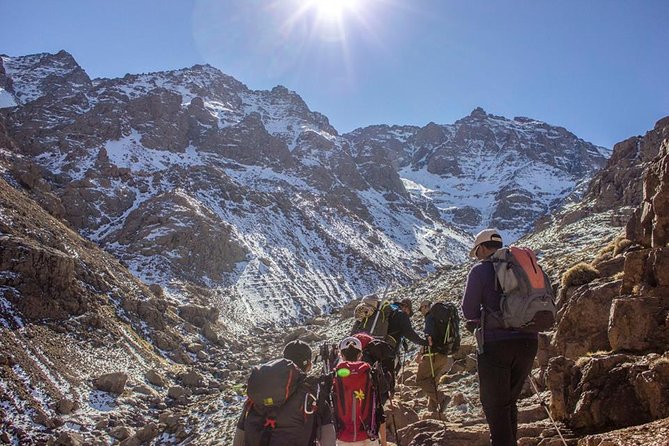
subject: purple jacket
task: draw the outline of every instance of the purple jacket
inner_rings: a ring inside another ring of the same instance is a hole
[[[469,273],[462,302],[462,311],[466,320],[480,322],[481,316],[481,306],[490,311],[500,311],[500,305],[501,291],[497,285],[493,263],[489,261],[481,261],[472,267]],[[498,341],[523,338],[532,339],[537,337],[536,333],[526,332],[522,332],[511,329],[491,328],[484,327],[484,341]]]

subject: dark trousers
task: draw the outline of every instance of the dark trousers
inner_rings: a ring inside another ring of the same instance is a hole
[[[537,339],[515,339],[493,342],[485,342],[484,353],[477,355],[477,360],[481,401],[489,428],[492,446],[515,446],[517,438],[517,401],[525,381],[531,370],[538,346]]]

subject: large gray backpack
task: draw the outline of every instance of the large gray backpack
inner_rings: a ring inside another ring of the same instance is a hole
[[[500,303],[500,311],[486,314],[486,326],[490,322],[503,328],[511,328],[525,331],[538,332],[550,330],[555,323],[556,307],[550,281],[538,263],[535,254],[530,248],[506,247],[496,251],[490,258],[494,267],[498,284],[501,288],[502,296]]]

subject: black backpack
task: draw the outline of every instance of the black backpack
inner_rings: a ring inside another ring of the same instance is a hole
[[[387,342],[381,339],[373,338],[363,349],[362,356],[362,360],[368,363],[376,373],[375,377],[380,394],[393,393],[395,385],[394,373],[395,363],[395,349]]]
[[[458,309],[455,304],[448,302],[438,302],[433,305],[428,314],[431,315],[434,321],[434,331],[432,335],[433,349],[434,351],[446,354],[451,354],[455,353],[459,350],[460,344],[459,317]]]
[[[306,381],[306,374],[291,361],[286,359],[279,359],[253,368],[248,384],[247,392],[248,398],[245,408],[244,428],[246,443],[261,446],[282,445],[308,445],[312,436],[318,402],[317,397],[318,391],[311,388]]]

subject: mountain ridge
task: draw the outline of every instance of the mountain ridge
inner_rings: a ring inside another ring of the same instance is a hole
[[[496,197],[495,188],[501,189],[498,223],[528,202],[537,208],[519,217],[524,225],[511,235],[521,234],[562,195],[545,198],[514,184],[512,172],[503,184],[488,182],[487,191],[481,191],[480,206],[445,206],[435,199],[436,182],[451,181],[454,190],[466,188],[468,182],[443,175],[471,168],[458,153],[498,147],[497,137],[526,137],[507,128],[511,121],[478,110],[454,124],[413,129],[424,153],[414,164],[416,171],[402,167],[398,149],[391,144],[371,144],[338,134],[323,114],[311,110],[298,94],[278,85],[270,91],[255,91],[211,66],[197,65],[185,69],[91,80],[68,52],[3,59],[0,80],[17,94],[18,106],[2,108],[5,124],[19,150],[11,164],[13,176],[29,188],[47,209],[127,263],[143,281],[164,285],[168,295],[179,301],[188,300],[186,289],[211,288],[225,307],[222,315],[234,327],[283,319],[293,320],[313,316],[391,283],[406,284],[445,265],[464,261],[476,217],[480,225],[487,224],[480,208]],[[527,159],[532,166],[564,186],[563,196],[574,191],[576,179],[565,166]],[[574,157],[585,166],[576,173],[586,179],[603,160],[582,150]],[[445,152],[438,147],[445,132],[466,142]],[[583,144],[568,133],[560,144]],[[217,264],[216,268],[203,267],[207,261]],[[438,174],[420,177],[429,169]],[[542,122],[549,132],[561,133]],[[497,131],[487,128],[497,121]]]

